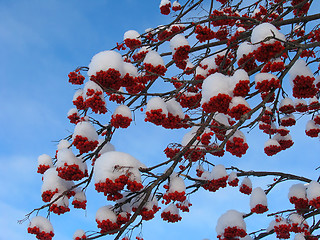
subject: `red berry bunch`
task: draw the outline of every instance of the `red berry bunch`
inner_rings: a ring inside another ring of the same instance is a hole
[[[141,41],[138,39],[134,39],[126,38],[124,41],[125,45],[128,47],[132,50],[140,46],[141,45]]]
[[[131,214],[127,212],[121,212],[121,213],[117,215],[117,223],[119,226],[128,222],[130,218]]]
[[[74,71],[69,73],[68,76],[69,78],[69,82],[76,85],[80,85],[84,83],[85,77],[81,74],[79,69],[78,69]]]
[[[159,125],[161,126],[163,122],[166,118],[167,117],[164,113],[163,115],[162,109],[154,109],[146,112],[146,116],[145,121],[148,122],[154,123],[155,125]]]
[[[229,95],[220,93],[216,96],[214,96],[210,98],[209,102],[203,103],[202,106],[204,111],[208,113],[216,112],[223,113],[227,113],[228,108],[232,98]]]
[[[165,211],[161,213],[161,218],[165,221],[167,221],[173,223],[177,222],[182,220],[182,217],[178,215],[180,214],[174,214],[169,211]]]
[[[276,145],[275,143],[274,145],[272,144],[270,145],[269,145],[264,148],[264,152],[269,156],[272,156],[280,152],[282,149],[280,144]]]
[[[318,91],[314,83],[315,79],[314,77],[299,75],[298,75],[294,78],[293,82],[294,86],[293,87],[293,96],[297,98],[311,98],[315,96]]]
[[[161,65],[153,66],[153,65],[148,63],[144,63],[144,67],[146,71],[150,72],[157,75],[164,76],[166,71],[167,71],[167,68],[166,67]]]
[[[57,187],[54,191],[50,190],[44,191],[41,196],[43,201],[46,202],[50,202],[52,198],[54,195],[54,194],[59,193],[57,192],[59,191]]]
[[[168,15],[170,12],[171,7],[171,3],[169,0],[166,4],[160,5],[160,10],[161,14],[166,15]]]
[[[233,92],[234,96],[239,96],[244,97],[249,93],[250,89],[250,81],[248,80],[240,80],[235,86]]]
[[[175,191],[173,192],[166,192],[163,196],[164,201],[165,199],[165,204],[171,203],[169,202],[171,201],[178,201],[182,202],[186,200],[185,192],[184,191],[182,192]]]
[[[254,213],[261,214],[267,211],[268,211],[268,207],[261,204],[257,204],[254,208],[251,209],[251,212]]]
[[[28,233],[33,234],[35,234],[37,239],[42,240],[51,240],[53,238],[54,234],[52,231],[48,233],[44,231],[40,231],[40,229],[36,226],[32,227],[30,227],[27,229]]]
[[[95,189],[99,192],[103,192],[106,197],[107,195],[107,199],[110,200],[117,200],[122,198],[124,196],[119,192],[122,190],[123,190],[128,181],[128,177],[124,175],[122,175],[120,176],[114,180],[110,180],[108,177],[104,182],[95,183]]]
[[[44,172],[50,168],[50,166],[48,165],[47,165],[42,164],[38,165],[37,173],[43,174]]]
[[[55,203],[54,203],[50,206],[49,211],[50,211],[54,213],[59,215],[62,214],[63,214],[70,211],[70,208],[67,206],[62,205],[58,205]]]
[[[285,48],[280,41],[275,41],[275,42],[271,44],[261,43],[261,46],[256,50],[254,52],[255,59],[260,62],[267,62],[271,59],[276,57],[276,55],[280,54]]]
[[[209,28],[206,26],[197,25],[195,31],[196,37],[199,41],[201,43],[206,41],[211,40],[215,38],[215,32],[214,32]]]
[[[103,95],[104,94],[100,91],[96,91],[92,89],[88,89],[86,94],[87,96],[84,102],[86,108],[91,108],[93,112],[97,113],[98,114],[103,114],[107,112],[106,105]]]
[[[100,233],[106,233],[114,230],[119,228],[119,225],[117,223],[113,223],[112,221],[108,219],[100,221],[96,219],[97,225],[98,223],[98,228],[100,229]],[[117,233],[115,232],[113,233],[109,233],[112,234]]]
[[[209,181],[208,181],[203,185],[201,186],[205,189],[211,192],[215,192],[216,191],[220,188],[223,188],[227,186],[227,182],[228,176],[223,177],[218,179],[213,179]]]
[[[86,153],[93,150],[97,147],[98,143],[98,141],[89,141],[87,137],[79,136],[81,135],[76,135],[74,139],[72,144],[79,150],[80,154]]]
[[[232,186],[233,187],[237,187],[239,182],[239,180],[240,179],[236,178],[230,181],[228,181],[228,185]]]
[[[113,127],[118,128],[125,128],[129,127],[130,123],[131,125],[132,120],[131,118],[123,116],[120,114],[119,114],[114,115],[116,116],[112,115],[111,122],[110,122]]]
[[[246,231],[243,229],[236,226],[234,227],[228,227],[224,229],[224,231],[223,236],[219,235],[217,237],[221,240],[235,239],[239,239],[239,237],[243,238],[244,237],[247,235]]]
[[[81,170],[79,165],[77,164],[68,165],[67,162],[66,164],[65,162],[63,167],[57,167],[56,170],[58,172],[58,176],[65,180],[72,181],[70,180],[76,181],[80,180],[85,177],[88,177],[88,172],[86,169],[84,172]]]
[[[123,95],[119,94],[110,94],[109,97],[109,101],[111,101],[115,102],[119,104],[123,104],[125,99],[125,97]]]
[[[247,195],[250,195],[252,191],[252,188],[249,186],[245,184],[241,184],[240,188],[239,189],[240,192]]]
[[[91,80],[95,82],[103,88],[107,89],[110,88],[117,90],[121,87],[121,75],[119,71],[113,68],[109,68],[108,70],[104,71],[101,70],[94,75],[91,76],[90,79]]]
[[[84,209],[85,211],[86,207],[87,200],[80,201],[75,199],[72,201],[72,205],[75,207],[73,208]]]
[[[242,116],[247,113],[251,111],[251,108],[250,108],[243,104],[239,104],[235,106],[230,109],[228,109],[228,115],[232,117],[237,120],[239,120],[241,117]]]
[[[78,110],[82,110],[86,109],[86,105],[85,105],[83,96],[79,95],[79,97],[78,95],[74,101],[73,99],[73,104],[75,105]]]
[[[255,61],[254,54],[252,53],[248,53],[250,54],[244,54],[237,62],[239,67],[243,69],[247,72],[249,72],[253,70],[257,67],[257,65]]]
[[[182,107],[192,109],[198,108],[200,106],[201,94],[202,93],[184,93],[177,99]]]
[[[233,155],[240,157],[245,154],[247,150],[249,147],[247,143],[245,142],[243,138],[235,137],[231,140],[229,139],[226,144],[226,151],[230,152]]]

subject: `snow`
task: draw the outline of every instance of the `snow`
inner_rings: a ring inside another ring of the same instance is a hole
[[[79,96],[82,96],[82,98],[84,94],[83,89],[78,89],[75,93],[73,97],[72,101],[76,101]]]
[[[57,168],[66,166],[65,165],[65,164],[70,165],[74,165],[72,164],[78,165],[80,170],[83,172],[88,169],[87,168],[86,162],[84,162],[75,156],[71,149],[67,149],[69,148],[65,149],[62,149],[58,151],[57,156],[57,161],[56,166]]]
[[[136,181],[141,181],[141,176],[138,170],[139,168],[143,168],[146,166],[129,154],[122,152],[110,151],[103,154],[96,160],[94,170],[94,177],[95,183],[104,182],[108,178],[113,180],[120,176],[124,174],[126,175],[128,171],[132,174]]]
[[[273,77],[276,81],[278,78],[277,76],[270,73],[259,73],[255,75],[255,84],[256,84],[262,81],[266,80],[270,81]]]
[[[47,218],[40,216],[36,216],[32,218],[29,225],[30,228],[37,227],[38,227],[41,233],[43,231],[47,233],[51,232],[54,232],[53,227],[51,223]]]
[[[177,191],[178,192],[185,192],[186,190],[186,188],[184,180],[175,173],[173,173],[170,177],[169,187],[168,191],[169,193]]]
[[[180,216],[179,214],[179,210],[176,206],[176,205],[172,203],[168,205],[163,211],[164,212],[169,212],[173,215],[177,215]]]
[[[102,148],[99,153],[101,155],[106,152],[113,151],[115,151],[115,147],[109,142],[107,142]],[[106,140],[102,139],[99,139],[98,141],[99,143],[97,147],[97,148]]]
[[[308,131],[312,129],[319,129],[320,128],[319,125],[316,124],[314,120],[308,120],[306,125],[306,129],[304,130]]]
[[[306,220],[300,215],[296,213],[292,213],[294,214],[290,214],[288,220],[292,223],[297,223],[298,225],[307,224]]]
[[[49,168],[43,175],[43,183],[41,189],[41,193],[42,193],[49,190],[53,192],[53,190],[54,192],[57,188],[60,193],[66,191],[67,189],[67,181],[64,180],[58,176],[58,173],[55,168]]]
[[[251,43],[255,44],[260,42],[263,41],[265,42],[263,43],[271,44],[275,42],[275,39],[271,39],[267,41],[264,41],[265,39],[270,37],[274,37],[283,41],[285,41],[285,36],[281,33],[279,31],[276,27],[269,23],[262,23],[254,28],[252,31],[251,38]]]
[[[224,231],[225,228],[230,227],[237,227],[246,231],[246,226],[245,222],[243,218],[243,214],[235,210],[228,210],[227,212],[223,214],[219,217],[218,222],[216,228],[217,235],[223,235]]]
[[[80,229],[79,229],[77,230],[76,230],[73,236],[73,239],[75,240],[78,236],[80,238],[85,235],[85,234],[84,230]]]
[[[87,137],[89,141],[94,141],[98,140],[98,135],[94,127],[91,123],[86,121],[81,121],[83,122],[79,122],[76,126],[74,132],[72,136],[73,141],[77,135],[78,136]]]
[[[181,119],[184,119],[185,114],[184,116],[183,110],[179,102],[178,102],[174,99],[170,99],[170,100],[166,102],[168,112],[172,114],[173,116],[177,116]]]
[[[170,0],[161,0],[161,2],[159,6],[160,7],[164,6],[168,4],[170,4],[171,7],[171,3]]]
[[[113,116],[120,115],[122,115],[124,117],[129,117],[127,118],[132,119],[132,114],[130,108],[126,105],[119,105],[115,110],[113,114]]]
[[[162,110],[162,114],[165,114],[167,117],[168,113],[167,106],[163,99],[159,97],[154,97],[150,98],[147,104],[146,111],[146,112],[150,112],[152,110],[160,109]]]
[[[231,80],[234,84],[234,85],[240,81],[241,80],[249,80],[249,76],[247,72],[246,71],[242,69],[237,69],[239,70],[236,70],[231,78]]]
[[[259,204],[260,204],[264,206],[268,206],[267,199],[267,197],[264,191],[261,187],[257,187],[253,189],[252,192],[250,196],[250,209],[256,208],[255,207]]]
[[[274,146],[281,147],[279,143],[274,139],[269,139],[265,142],[264,147],[265,148],[266,148],[270,146]]]
[[[294,240],[306,240],[303,234],[301,233],[297,233],[294,238]]]
[[[52,201],[55,201],[54,204],[59,207],[60,206],[64,207],[68,207],[69,205],[69,200],[67,196],[65,195],[64,195],[61,197],[60,198],[61,193],[59,192],[55,194],[54,194],[52,198]]]
[[[240,187],[243,185],[245,185],[249,187],[250,188],[252,188],[252,183],[249,177],[245,177],[245,179],[244,177],[241,183]]]
[[[39,156],[38,159],[38,165],[47,165],[51,167],[53,167],[53,163],[52,159],[49,155],[45,154],[43,154]]]
[[[216,113],[213,119],[218,123],[224,126],[229,127],[230,125],[228,120],[228,116],[222,113]]]
[[[161,56],[157,52],[152,50],[147,53],[143,62],[145,64],[150,64],[155,67],[160,66],[158,65],[162,66],[165,66],[164,61]]]
[[[221,164],[217,164],[219,165],[215,165],[213,168],[211,173],[213,178],[211,178],[216,180],[227,176],[228,176],[227,172],[226,171],[225,166]]]
[[[294,106],[300,105],[304,105],[307,106],[308,105],[306,101],[307,100],[295,98],[294,101]]]
[[[237,179],[237,172],[234,172],[234,171],[230,173],[228,178],[228,182],[230,182],[236,179]]]
[[[314,199],[315,199],[320,196],[320,185],[319,183],[315,181],[311,181],[307,187],[307,192],[306,190],[307,195],[307,199],[310,201]]]
[[[305,76],[314,77],[312,72],[310,68],[307,66],[306,62],[302,59],[298,59],[290,69],[288,73],[289,73],[290,79],[291,84],[293,84],[292,82],[296,76],[301,76],[301,75]]]
[[[84,192],[82,191],[77,191],[73,199],[76,200],[80,201],[81,202],[86,201],[86,196]]]
[[[85,83],[83,91],[86,96],[88,96],[88,89],[91,89],[95,91],[93,92],[101,92],[101,94],[103,93],[103,89],[96,83],[93,81],[89,80],[89,81]]]
[[[230,86],[230,78],[220,73],[214,73],[206,78],[203,82],[202,89],[202,96],[200,104],[202,105],[204,103],[209,102],[211,98],[218,95],[219,93],[224,94],[228,94],[226,95],[232,96],[232,90]]]
[[[140,35],[137,31],[133,30],[129,30],[125,32],[124,35],[124,40],[129,39],[133,39],[140,40]]]
[[[182,140],[182,143],[181,141],[182,146],[186,146],[196,134],[199,128],[198,126],[194,126],[190,131],[185,134]],[[200,147],[197,145],[202,145],[199,140],[195,140],[193,144],[192,145],[192,146],[196,146]],[[206,128],[203,133],[207,133],[210,132],[210,129]]]
[[[76,113],[78,115],[79,115],[78,110],[76,108],[72,108],[68,111],[67,116],[70,116]]]
[[[114,51],[108,50],[109,51],[104,51],[100,52],[93,56],[89,65],[88,75],[91,76],[96,74],[97,72],[102,71],[107,71],[108,69],[112,69],[112,68],[120,72],[121,75],[123,75],[123,61],[122,57],[120,53]]]
[[[115,213],[111,210],[112,206],[110,205],[106,206],[104,206],[99,208],[96,213],[96,220],[98,221],[109,220],[113,223],[116,223],[117,219],[117,217]]]
[[[250,43],[246,41],[242,43],[241,43],[238,48],[237,51],[237,61],[238,61],[244,56],[242,55],[247,55],[255,50],[255,46]]]
[[[233,97],[229,105],[229,109],[233,109],[232,108],[237,106],[239,105],[243,105],[247,107],[247,108],[251,108],[250,107],[248,103],[243,97],[237,96],[235,97]]]
[[[170,48],[173,54],[174,54],[177,49],[178,48],[182,46],[189,46],[189,43],[187,39],[182,34],[178,34],[174,36],[170,41]]]
[[[280,103],[279,108],[283,107],[284,106],[288,106],[289,105],[294,106],[294,103],[292,99],[288,97],[284,98],[283,98]]]
[[[124,62],[123,65],[123,69],[124,75],[128,74],[130,76],[134,78],[138,77],[138,73],[137,69],[132,63]]]

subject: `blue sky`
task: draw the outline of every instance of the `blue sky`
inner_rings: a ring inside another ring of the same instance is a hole
[[[21,225],[17,224],[17,219],[22,219],[27,212],[42,204],[40,194],[41,176],[36,173],[37,157],[44,152],[53,156],[56,146],[55,142],[70,133],[73,129],[66,119],[66,114],[72,106],[71,102],[75,88],[68,83],[67,74],[78,66],[87,66],[93,54],[114,47],[116,42],[120,42],[125,31],[133,29],[141,33],[147,28],[154,27],[170,21],[170,17],[160,15],[158,7],[160,1],[134,0],[113,1],[107,0],[72,0],[68,1],[56,0],[24,0],[6,1],[0,0],[0,67],[1,71],[0,106],[1,117],[0,152],[1,185],[0,192],[0,239],[35,239],[35,237],[26,233],[27,222]],[[233,207],[245,212],[249,212],[248,197],[239,194],[237,190],[228,188],[214,194],[202,191],[190,199],[193,204],[190,214],[182,214],[183,221],[177,224],[168,224],[161,221],[158,214],[155,222],[146,222],[143,228],[144,239],[175,239],[180,238],[193,239],[214,238],[216,221],[220,214]],[[250,148],[247,155],[240,160],[228,154],[222,159],[217,159],[215,163],[222,163],[228,165],[237,165],[245,169],[285,171],[316,178],[317,172],[313,170],[318,166],[319,140],[306,137],[304,133],[304,121],[291,132],[295,143],[294,147],[271,158],[263,154],[263,146],[266,136],[254,129],[247,137]],[[162,131],[157,127],[138,122],[126,131],[118,131],[113,143],[117,150],[130,153],[147,165],[162,158],[162,151],[170,141],[179,142],[182,138],[182,132],[173,135],[171,131]],[[51,220],[54,226],[56,235],[55,240],[71,239],[74,231],[79,228],[86,230],[97,230],[94,218],[96,209],[103,205],[104,197],[89,188],[87,211],[73,210],[63,216],[52,216]],[[288,205],[285,187],[279,187],[272,197],[271,209],[279,209],[280,202]],[[261,227],[267,227],[269,221],[262,218]],[[239,199],[235,204],[234,197]],[[258,181],[254,181],[254,185],[258,185]],[[264,180],[260,184],[267,184]],[[254,230],[251,226],[248,230]]]

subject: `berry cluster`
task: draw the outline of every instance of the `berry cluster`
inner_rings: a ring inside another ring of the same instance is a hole
[[[202,93],[188,94],[183,93],[178,99],[177,99],[182,107],[192,109],[198,108],[200,106],[201,94]]]
[[[43,201],[46,202],[50,202],[52,198],[54,195],[55,194],[59,192],[59,191],[57,187],[54,191],[50,190],[44,191],[41,196]]]
[[[267,62],[271,59],[276,57],[276,55],[280,54],[285,48],[280,41],[275,41],[275,42],[271,44],[261,43],[261,46],[256,50],[254,52],[255,59],[260,62]]]
[[[251,111],[251,108],[250,108],[243,104],[239,104],[235,106],[230,109],[228,109],[228,115],[236,119],[237,120],[239,120],[241,117],[242,116],[247,113]]]
[[[261,204],[257,204],[254,208],[251,209],[251,212],[259,214],[261,214],[267,211],[268,211],[268,207]]]
[[[235,137],[232,140],[228,140],[226,144],[226,151],[230,152],[233,155],[240,157],[245,154],[247,150],[249,147],[247,143],[241,138]]]
[[[107,195],[107,199],[110,200],[117,200],[122,198],[124,196],[119,192],[122,190],[123,190],[128,181],[128,177],[124,175],[122,175],[120,176],[114,180],[110,180],[109,178],[106,178],[105,182],[103,182],[95,183],[95,189],[99,192],[103,192],[106,197]]]
[[[85,77],[81,74],[79,69],[74,71],[68,74],[69,80],[70,83],[73,84],[78,85],[82,85],[85,79]]]
[[[50,206],[49,211],[50,211],[54,213],[59,215],[62,214],[63,214],[70,211],[70,208],[67,206],[62,205],[58,205],[55,203],[54,203]]]
[[[245,230],[236,226],[232,227],[228,227],[224,229],[224,231],[223,236],[219,235],[217,236],[220,240],[237,239],[240,237],[242,238],[246,236],[247,234]]]
[[[75,164],[69,165],[66,163],[65,162],[63,167],[57,167],[56,170],[58,172],[58,176],[62,178],[63,179],[71,181],[71,180],[76,181],[80,180],[83,178],[88,176],[88,171],[86,170],[83,172],[80,168],[78,164]]]
[[[276,154],[282,150],[281,145],[280,147],[280,143],[279,145],[273,144],[275,145],[271,144],[273,145],[269,145],[264,148],[264,152],[269,156],[272,156]]]
[[[100,221],[96,219],[97,225],[100,230],[100,233],[107,233],[114,230],[119,228],[119,225],[116,223],[115,223],[108,219]],[[113,233],[109,233],[112,234],[117,233],[115,232]]]
[[[257,68],[257,65],[255,61],[254,54],[252,53],[248,53],[250,54],[244,54],[237,62],[238,66],[243,69],[247,72],[249,72]]]
[[[165,204],[171,203],[169,202],[171,201],[178,201],[182,202],[186,200],[185,192],[184,191],[182,192],[175,191],[173,192],[166,192],[163,196],[164,201],[165,199]]]
[[[206,41],[211,40],[215,38],[215,32],[214,32],[209,28],[206,26],[197,25],[195,31],[196,37],[199,41],[201,43]]]
[[[85,210],[86,209],[86,205],[87,201],[86,200],[80,201],[75,199],[72,201],[72,206],[73,204],[74,208],[83,209]]]
[[[240,192],[247,195],[250,195],[252,191],[252,188],[248,186],[245,184],[241,184],[240,188],[239,189]]]
[[[233,92],[234,96],[239,96],[244,97],[249,93],[250,89],[250,81],[248,80],[240,80],[235,86]]]
[[[117,90],[119,90],[119,89],[121,85],[121,75],[119,71],[113,68],[109,68],[108,70],[104,71],[100,71],[90,77],[90,80],[95,82],[103,88],[107,89],[110,88]]]
[[[215,192],[216,191],[220,188],[223,188],[227,186],[227,182],[228,176],[223,177],[218,179],[213,179],[209,181],[208,181],[203,185],[201,186],[205,189],[211,192]]]
[[[38,166],[37,173],[43,174],[44,172],[50,168],[50,166],[49,165],[41,164],[39,165]]]
[[[52,231],[47,233],[48,232],[43,231],[39,231],[41,230],[36,226],[32,227],[30,227],[27,229],[28,233],[33,234],[35,234],[37,239],[42,240],[51,240],[53,238],[54,234]]]
[[[76,135],[74,139],[72,144],[79,150],[80,154],[86,153],[93,150],[97,147],[98,143],[98,141],[89,141],[87,137],[79,136],[81,135]]]
[[[162,109],[154,109],[146,112],[146,116],[145,121],[148,122],[154,123],[156,125],[162,125],[163,121],[166,119],[166,115],[162,113]]]
[[[123,116],[120,114],[119,114],[114,115],[116,116],[112,115],[111,122],[110,122],[113,127],[118,128],[125,128],[129,127],[130,123],[131,125],[132,120],[131,118]]]
[[[227,111],[232,98],[229,95],[220,93],[218,95],[210,98],[209,102],[203,103],[202,106],[204,111],[208,113],[217,112],[222,113],[226,113]]]
[[[136,48],[140,46],[141,45],[141,41],[138,39],[134,39],[126,38],[124,41],[125,45],[131,49],[131,50]]]
[[[173,223],[177,222],[181,220],[182,220],[182,217],[178,215],[180,214],[174,214],[169,211],[165,211],[161,213],[161,218],[165,221],[167,221]]]
[[[93,112],[94,112],[98,114],[103,114],[107,112],[106,105],[103,95],[104,94],[100,91],[96,91],[92,89],[88,89],[86,94],[87,96],[84,102],[86,108],[91,108]]]
[[[314,84],[315,79],[314,77],[299,75],[295,77],[293,81],[294,86],[293,87],[293,96],[297,98],[311,98],[315,96],[317,92],[317,89]]]

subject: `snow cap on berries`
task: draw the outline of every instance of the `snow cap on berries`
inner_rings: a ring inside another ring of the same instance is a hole
[[[38,157],[38,173],[41,167],[42,168],[42,170],[45,170],[40,172],[43,173],[49,168],[53,167],[53,163],[52,159],[49,155],[45,154],[43,154]]]
[[[167,117],[168,113],[167,106],[163,99],[159,97],[153,97],[151,98],[150,98],[147,104],[146,111],[146,112],[150,112],[152,110],[156,110],[160,109],[162,110],[162,114],[165,114]]]
[[[220,216],[217,223],[216,229],[217,235],[224,236],[225,232],[226,229],[231,228],[236,228],[243,231],[246,232],[246,224],[243,218],[243,213],[241,213],[235,210],[228,210],[228,211]],[[243,237],[247,234],[245,233],[245,235],[240,237]]]
[[[128,74],[129,76],[134,78],[138,77],[138,73],[137,68],[131,63],[125,62],[124,61],[123,66],[124,75]]]
[[[281,39],[279,40],[285,41],[285,36],[281,33],[279,31],[275,26],[269,23],[262,23],[254,28],[252,31],[251,38],[251,42],[254,44],[264,41],[267,38],[272,38],[268,40],[263,43],[271,44],[275,42],[276,40],[273,38]]]
[[[183,112],[183,110],[179,102],[178,102],[174,99],[170,99],[170,100],[166,102],[168,112],[172,114],[173,116],[177,116],[181,119],[183,119],[185,116]]]
[[[319,182],[313,181],[312,181],[308,184],[306,194],[307,192],[307,199],[310,201],[317,199],[319,196],[320,198],[320,186]]]
[[[267,210],[268,203],[267,202],[267,197],[264,191],[259,187],[257,187],[253,189],[251,194],[250,197],[250,208],[252,211],[259,205],[261,205],[259,209],[263,211],[256,210],[255,212],[260,213],[264,212],[264,210]],[[266,207],[266,209],[262,210],[261,207]]]
[[[102,71],[106,71],[110,69],[114,69],[118,71],[122,76],[123,74],[123,60],[121,54],[117,52],[108,50],[109,51],[104,51],[100,52],[93,56],[89,65],[88,75],[90,76],[94,75],[98,72]]]
[[[42,194],[47,191],[55,192],[57,188],[58,192],[62,192],[66,190],[67,190],[67,185],[66,181],[59,177],[58,174],[58,173],[55,168],[50,168],[44,173],[43,178],[43,183],[41,189]]]
[[[298,198],[307,199],[306,196],[306,186],[304,184],[298,183],[300,184],[293,184],[289,189],[288,198],[294,197]]]
[[[86,239],[86,235],[84,231],[85,230],[79,229],[77,230],[76,230],[73,236],[73,240],[80,240],[84,239],[82,240]]]
[[[104,182],[108,178],[113,180],[120,176],[129,172],[135,177],[136,181],[141,182],[141,176],[138,169],[146,167],[141,162],[129,154],[121,152],[114,151],[110,151],[103,154],[96,160],[95,164],[94,173],[94,177],[95,183]]]
[[[113,151],[115,151],[115,149],[114,145],[109,142],[107,142],[101,149],[99,153],[101,155],[106,152]],[[97,148],[104,143],[105,140],[103,139],[99,139],[98,141],[99,143],[97,147]]]
[[[295,77],[299,75],[304,75],[302,76],[308,77],[308,76],[313,78],[314,76],[311,70],[307,64],[303,59],[298,59],[290,69],[288,73],[289,73],[291,83],[293,84],[292,80],[296,78]]]
[[[241,43],[238,48],[237,51],[237,61],[239,61],[242,57],[243,59],[244,55],[247,55],[251,53],[255,50],[255,46],[250,43],[246,41],[242,43]]]
[[[130,108],[126,105],[119,105],[115,110],[113,114],[113,116],[116,116],[118,113],[118,115],[122,115],[124,117],[128,117],[126,118],[132,119],[132,114]]]
[[[47,218],[40,216],[36,216],[32,218],[29,225],[30,228],[37,227],[39,228],[40,232],[43,231],[47,233],[53,232],[54,231],[53,227],[51,223]]]
[[[96,213],[96,220],[99,221],[108,220],[112,222],[112,223],[116,223],[117,219],[117,217],[115,213],[111,210],[112,206],[110,205],[106,206],[104,206],[99,208]]]
[[[211,98],[218,95],[219,94],[225,94],[231,96],[232,96],[232,89],[230,89],[230,82],[229,77],[224,75],[220,73],[214,73],[205,79],[202,86],[202,93],[201,104],[205,103],[210,101],[210,97]]]
[[[140,35],[137,31],[133,30],[129,30],[125,32],[124,35],[124,40],[129,39],[133,39],[140,40]]]
[[[176,51],[179,47],[184,46],[189,46],[189,43],[185,36],[182,35],[182,34],[178,34],[174,36],[170,41],[170,47],[173,54],[175,54]]]
[[[221,164],[217,164],[219,165],[215,165],[212,170],[211,175],[212,173],[212,179],[216,179],[215,180],[223,178],[228,176],[227,172],[226,171],[225,166]]]
[[[76,126],[74,132],[72,136],[73,141],[77,135],[78,136],[87,137],[89,141],[97,141],[98,139],[98,135],[94,127],[90,122],[86,121],[80,121]]]
[[[143,63],[146,64],[150,64],[154,67],[161,66],[165,67],[164,61],[161,56],[160,56],[158,52],[152,50],[148,52],[145,57]]]

